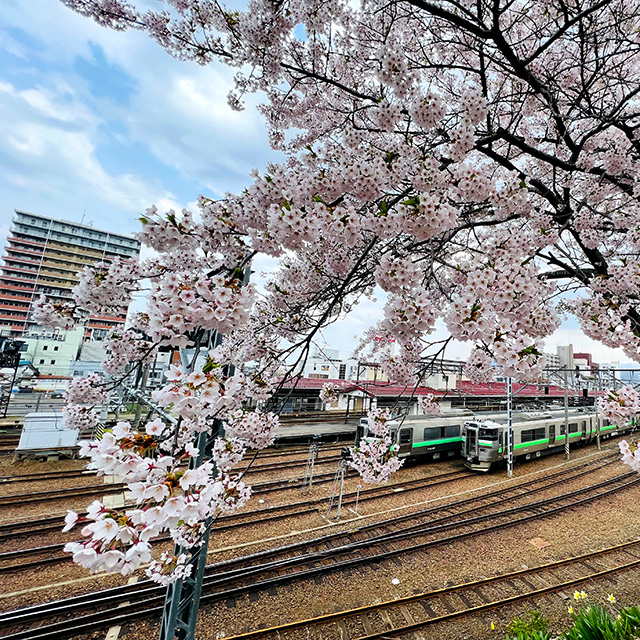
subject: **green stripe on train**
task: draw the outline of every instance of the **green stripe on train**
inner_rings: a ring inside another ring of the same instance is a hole
[[[421,442],[417,442],[412,444],[412,448],[422,447],[448,443],[459,442],[463,441],[461,437],[455,437],[451,438],[447,438],[427,441]]]

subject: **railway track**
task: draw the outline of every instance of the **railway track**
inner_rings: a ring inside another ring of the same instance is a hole
[[[234,602],[236,597],[267,590],[271,592],[281,586],[295,582],[321,579],[322,575],[365,567],[444,544],[450,544],[470,537],[552,515],[609,496],[618,491],[639,484],[640,478],[632,472],[564,494],[502,509],[507,500],[517,501],[518,497],[530,496],[533,485],[542,490],[545,481],[555,484],[563,471],[535,482],[514,487],[511,497],[504,495],[509,489],[499,491],[500,496],[491,495],[484,505],[476,504],[483,496],[474,499],[474,507],[468,507],[468,501],[461,501],[357,528],[209,565],[205,573],[202,603],[221,601]],[[39,640],[80,636],[114,624],[121,624],[158,614],[162,606],[165,589],[145,581],[134,584],[0,614],[0,631],[8,632],[13,640]],[[118,606],[118,623],[114,622],[113,609]],[[594,469],[581,469],[582,473],[589,473]]]
[[[116,484],[101,484],[25,493],[0,496],[0,508],[4,506],[14,506],[54,500],[114,493],[126,491],[126,485],[122,483]],[[236,470],[246,476],[254,474],[276,471],[293,468],[303,468],[307,465],[306,461],[285,461],[263,465],[253,465],[249,467],[240,467]],[[261,482],[251,486],[254,494],[267,493],[271,491],[295,488],[301,488],[304,479],[292,477],[278,480]],[[314,484],[320,484],[331,482],[335,476],[334,472],[319,474],[315,474],[313,480]],[[336,455],[315,461],[316,467],[326,464],[336,463],[341,457]],[[87,475],[87,472],[74,471],[69,475],[53,476],[57,479]],[[44,477],[28,478],[28,481],[52,479]],[[349,475],[355,475],[354,471]]]
[[[517,571],[367,606],[225,637],[223,640],[297,640],[302,637],[340,638],[344,640],[379,640],[409,635],[417,640],[426,638],[421,631],[431,626],[459,618],[483,613],[549,594],[572,590],[587,582],[592,582],[617,573],[640,570],[640,541],[636,540],[597,551]],[[570,579],[563,577],[572,574]]]
[[[83,469],[71,470],[25,474],[10,476],[0,476],[0,484],[4,483],[9,484],[34,482],[52,480],[74,478],[95,475],[95,472]],[[285,469],[306,467],[308,461],[304,460],[292,460],[279,462],[263,464],[252,464],[249,468],[247,465],[236,467],[235,471],[249,473],[258,473]],[[338,455],[315,459],[315,466],[336,462],[341,459],[341,456]]]
[[[262,524],[292,517],[296,517],[316,513],[328,504],[325,497],[223,516],[218,519],[214,527],[214,534],[258,523]],[[65,542],[43,546],[0,553],[0,574],[70,561],[68,554],[62,555]],[[390,496],[402,492],[409,492],[437,486],[441,484],[457,481],[462,477],[471,475],[468,471],[461,470],[441,474],[425,479],[407,481],[389,486],[378,486],[359,492],[348,492],[343,495],[343,505],[345,506]],[[21,534],[31,536],[38,533],[61,530],[65,518],[50,518],[46,523],[29,521],[18,523],[16,528],[10,523],[0,525],[0,539],[14,539]],[[2,564],[19,558],[27,558],[36,556],[36,560],[10,565]],[[159,542],[170,541],[170,536],[158,538]],[[39,525],[39,530],[34,532],[35,524]]]
[[[88,497],[98,495],[120,493],[126,491],[126,484],[120,483],[116,484],[102,484],[28,493],[0,496],[0,507],[12,507],[61,499],[67,499],[79,497]],[[290,478],[259,483],[252,485],[252,494],[266,494],[273,491],[301,488],[305,481],[300,478]],[[315,474],[313,481],[314,485],[324,484],[333,481],[336,473]],[[354,476],[356,472],[351,472],[347,475]]]

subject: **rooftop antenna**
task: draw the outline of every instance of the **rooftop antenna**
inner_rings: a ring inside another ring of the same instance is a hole
[[[83,223],[86,213],[86,207],[83,211],[81,222],[80,224],[84,224]]]

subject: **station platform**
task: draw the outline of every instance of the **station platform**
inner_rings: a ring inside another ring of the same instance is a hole
[[[320,422],[288,424],[281,424],[276,436],[275,445],[308,444],[315,436],[319,436],[319,440],[324,443],[332,443],[352,441],[354,440],[359,419],[353,419],[345,423],[344,420],[333,422]]]

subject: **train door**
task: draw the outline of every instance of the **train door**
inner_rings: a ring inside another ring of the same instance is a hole
[[[555,442],[555,433],[556,433],[555,429],[555,425],[549,425],[549,447],[553,446]]]
[[[470,460],[473,458],[477,458],[478,454],[478,426],[473,423],[465,423],[463,430],[463,449],[462,453],[464,457]]]
[[[398,443],[399,448],[398,453],[401,457],[405,457],[411,454],[412,444],[413,428],[403,428],[399,430]]]
[[[581,430],[582,432],[581,439],[586,439],[587,435],[587,421],[585,420],[581,422]]]
[[[355,443],[356,447],[360,445],[361,440],[367,435],[368,431],[368,418],[361,418],[357,427],[356,434]]]

